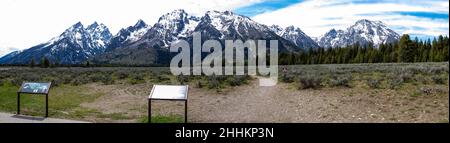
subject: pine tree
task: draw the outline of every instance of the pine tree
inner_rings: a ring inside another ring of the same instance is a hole
[[[397,61],[404,62],[414,62],[415,53],[414,51],[415,49],[413,45],[411,44],[413,44],[410,39],[409,35],[405,34],[400,38],[399,43],[399,60]]]
[[[32,58],[29,65],[32,69],[33,68],[35,64],[34,58]]]
[[[42,59],[40,64],[42,68],[46,68],[50,67],[50,63],[48,59],[46,57],[42,58]]]
[[[86,61],[85,67],[90,67],[90,62],[88,61]]]

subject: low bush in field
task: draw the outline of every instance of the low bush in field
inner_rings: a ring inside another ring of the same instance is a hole
[[[429,83],[427,79],[424,75],[420,74],[414,76],[414,81],[419,82],[417,83],[428,84]]]
[[[295,76],[290,74],[282,74],[280,77],[281,82],[290,83],[294,82]]]
[[[178,75],[177,77],[177,81],[182,85],[183,85],[189,82],[190,80],[189,76],[182,75]]]
[[[431,78],[435,84],[445,84],[446,82],[446,78],[445,78],[441,76],[435,75],[436,76],[432,76]]]
[[[413,78],[413,74],[411,72],[407,71],[404,71],[398,74],[398,75],[403,81],[404,82],[411,82]]]
[[[134,74],[136,75],[132,75],[128,80],[128,83],[133,84],[133,85],[136,84],[144,83],[145,81],[143,77],[141,76],[143,75]]]
[[[317,89],[321,87],[322,85],[321,86],[322,80],[323,79],[317,76],[310,75],[306,75],[306,76],[299,77],[298,81],[299,85],[298,89],[309,89],[309,88],[313,89]]]
[[[171,79],[166,75],[158,74],[156,77],[156,82],[161,82],[168,81]]]
[[[389,81],[389,88],[392,89],[396,89],[400,88],[400,87],[403,83],[403,81],[404,83],[403,78],[396,77],[398,78],[394,78]]]
[[[3,86],[4,84],[4,82],[1,78],[0,80],[0,86]]]
[[[239,86],[243,84],[246,84],[248,79],[249,79],[249,76],[232,76],[230,77],[226,80],[229,85],[232,86]]]
[[[204,86],[203,82],[201,81],[197,81],[196,83],[196,87],[199,88],[203,88]]]
[[[10,83],[14,86],[21,86],[22,82],[26,81],[24,80],[23,79],[19,77],[20,78],[14,78],[10,79]]]
[[[103,75],[100,80],[103,84],[107,85],[114,84],[114,79],[109,75]]]
[[[119,71],[114,74],[118,79],[124,79],[128,78],[129,74],[127,72],[121,71]]]
[[[335,86],[350,87],[351,87],[350,83],[352,79],[352,75],[350,74],[346,74],[342,75],[335,75],[331,76],[331,78],[329,82],[329,85],[333,87]]]
[[[369,78],[368,77],[366,84],[367,82],[367,84],[370,88],[377,89],[381,87],[381,81],[379,79]]]
[[[218,79],[215,75],[211,75],[213,76],[209,76],[208,79],[208,88],[211,89],[219,89],[220,87],[220,83]]]
[[[79,76],[81,77],[74,78],[71,83],[71,85],[72,85],[76,86],[85,84],[89,83],[89,79],[87,77]]]

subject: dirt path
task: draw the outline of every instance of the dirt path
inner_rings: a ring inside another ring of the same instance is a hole
[[[292,85],[284,83],[279,83],[275,86],[268,87],[264,86],[259,86],[258,80],[252,80],[249,84],[236,87],[230,87],[219,93],[214,90],[202,89],[191,86],[189,96],[188,117],[190,122],[300,122],[448,122],[449,110],[449,106],[448,85],[443,85],[437,88],[443,89],[443,94],[414,97],[410,96],[409,91],[399,90],[398,91],[385,89],[367,89],[359,87],[347,88],[323,88],[319,90],[298,90]],[[95,85],[90,86],[94,89],[108,94],[91,103],[82,104],[82,107],[94,109],[106,114],[116,113],[128,117],[128,119],[113,120],[109,119],[97,118],[87,119],[88,121],[97,122],[137,122],[137,119],[146,115],[147,111],[147,96],[151,88],[152,84],[126,85],[106,85]],[[152,104],[153,113],[161,115],[171,115],[175,114],[183,116],[184,112],[184,102],[154,101]]]
[[[289,85],[283,83],[279,83],[275,86],[269,87],[259,86],[258,79],[250,84],[234,88],[221,94],[217,94],[196,89],[191,92],[189,116],[192,121],[197,122],[448,122],[448,96],[439,96],[411,97],[408,95],[400,95],[394,91],[378,90],[367,91],[366,89],[352,88],[341,88],[314,90],[298,90]],[[448,93],[448,89],[444,88],[445,92]]]

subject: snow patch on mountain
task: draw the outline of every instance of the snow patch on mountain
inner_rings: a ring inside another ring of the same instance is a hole
[[[319,47],[315,41],[310,37],[303,32],[300,28],[292,26],[289,26],[285,28],[283,28],[277,25],[273,25],[269,27],[271,30],[281,37],[292,42],[297,46],[303,48],[317,48]]]

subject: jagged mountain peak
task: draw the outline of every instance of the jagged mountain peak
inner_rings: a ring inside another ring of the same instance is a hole
[[[78,22],[71,26],[71,28],[75,29],[82,28],[83,28],[83,24],[79,21]]]
[[[384,25],[384,23],[378,20],[371,20],[365,19],[361,19],[357,21],[356,21],[354,25]]]
[[[288,31],[292,31],[299,30],[299,28],[294,27],[296,26],[291,25],[285,28],[287,32]]]
[[[99,25],[95,20],[92,24],[88,25],[87,29],[92,29],[98,27]],[[102,23],[102,25],[103,25],[103,24]]]
[[[219,11],[213,10],[215,11],[207,11],[204,16],[205,17],[212,19],[218,18],[219,19],[223,21],[230,21],[234,20],[236,22],[244,20],[247,21],[252,21],[249,17],[242,15],[240,15],[230,11]]]
[[[147,24],[141,19],[140,18],[134,26],[136,28],[142,28],[147,26]]]
[[[320,37],[318,37],[316,42],[322,47],[342,47],[354,44],[358,42],[362,45],[367,45],[371,43],[376,47],[382,43],[391,43],[397,41],[400,35],[395,32],[386,26],[383,22],[379,21],[374,21],[366,19],[362,19],[355,22],[355,23],[344,30],[338,30],[332,29]]]
[[[248,35],[254,33],[260,33],[257,31],[271,31],[270,28],[262,24],[256,22],[246,16],[236,14],[230,11],[209,11],[201,18],[198,29],[211,29],[207,30],[214,35],[222,37],[219,39],[221,39],[228,35],[232,34],[234,38],[242,39],[246,39],[244,35]]]
[[[168,22],[173,21],[182,20],[188,16],[188,15],[185,11],[184,9],[177,9],[169,13],[167,13],[163,15],[159,18],[158,23]]]
[[[155,25],[154,27],[157,27],[167,29],[173,33],[171,34],[175,34],[181,31],[184,27],[185,23],[189,24],[191,20],[194,20],[198,18],[192,18],[195,16],[191,16],[182,9],[178,9],[168,13],[167,13],[161,16],[158,21]]]
[[[178,9],[168,13],[161,16],[156,24],[146,32],[142,41],[159,41],[157,42],[151,42],[154,44],[150,46],[168,47],[172,41],[174,41],[181,37],[185,37],[191,34],[197,25],[199,20],[199,18],[192,16],[187,13],[182,9]]]
[[[91,30],[91,31],[93,30],[104,31],[108,30],[109,31],[108,27],[104,24],[102,23],[99,24],[98,22],[95,22],[87,26],[86,30]]]
[[[284,30],[281,26],[277,25],[271,25],[269,28],[278,35],[282,35],[284,31]]]
[[[126,28],[122,28],[117,34],[112,37],[105,51],[110,51],[116,48],[121,47],[134,42],[142,38],[147,31],[152,27],[148,25],[141,19],[140,19],[132,26],[130,26]]]
[[[317,48],[318,46],[314,40],[303,32],[301,29],[292,25],[283,28],[277,25],[274,25],[270,26],[270,28],[271,30],[281,37],[292,42],[297,46],[301,48]]]
[[[65,34],[70,33],[68,34],[75,32],[81,32],[85,30],[83,29],[85,29],[83,24],[80,22],[78,22],[74,24],[69,28],[64,31],[63,34]]]

